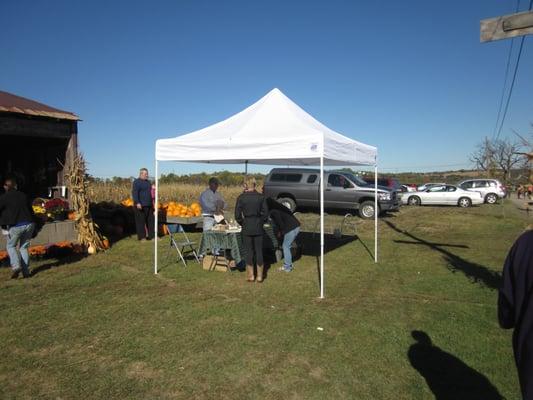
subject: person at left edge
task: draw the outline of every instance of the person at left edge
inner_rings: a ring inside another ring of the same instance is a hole
[[[134,204],[134,212],[137,236],[140,241],[150,240],[154,238],[154,217],[152,195],[152,186],[148,178],[148,170],[145,168],[141,168],[139,172],[139,177],[133,181],[132,188],[132,196]]]
[[[0,197],[0,225],[8,231],[6,248],[9,255],[12,272],[11,278],[16,279],[21,272],[25,278],[30,277],[29,264],[29,256],[28,249],[35,225],[33,221],[34,217],[32,209],[26,195],[22,192],[18,191],[15,179],[11,178],[7,178],[4,183],[5,194]]]

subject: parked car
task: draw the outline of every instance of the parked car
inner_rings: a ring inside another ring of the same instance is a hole
[[[456,185],[465,190],[471,191],[475,191],[481,193],[485,203],[491,204],[495,204],[500,198],[504,198],[506,195],[506,189],[504,185],[498,180],[494,179],[472,179],[468,180],[464,180]]]
[[[401,185],[397,179],[393,178],[378,178],[377,181],[378,186],[382,186],[391,189],[389,190],[402,191],[401,186]],[[375,178],[372,176],[365,176],[362,178],[367,184],[372,185],[376,184],[375,183]]]
[[[438,183],[426,183],[417,187],[417,190],[420,191],[424,191],[429,188],[435,186],[439,186],[446,185],[446,183],[442,182]]]
[[[401,186],[401,190],[403,193],[408,192],[413,192],[417,190],[417,189],[416,185],[402,184]]]
[[[268,197],[274,198],[294,212],[298,206],[319,207],[320,203],[320,170],[303,168],[273,168],[265,178],[264,189],[264,194]],[[373,218],[375,210],[374,186],[368,184],[360,178],[350,173],[342,171],[324,171],[324,178],[326,183],[324,191],[324,208],[335,209],[358,210],[360,216],[365,219]],[[396,192],[386,187],[378,186],[378,213],[398,210],[400,203]]]
[[[479,192],[475,192],[464,190],[456,186],[444,184],[444,185],[432,186],[422,191],[412,192],[403,196],[402,203],[416,206],[419,205],[454,205],[465,208],[474,205],[483,204],[483,198]]]

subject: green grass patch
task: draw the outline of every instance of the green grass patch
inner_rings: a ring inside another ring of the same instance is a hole
[[[357,221],[357,238],[326,253],[326,299],[318,299],[317,257],[304,255],[290,274],[277,272],[274,264],[263,284],[248,284],[243,273],[207,272],[191,261],[185,269],[169,251],[167,239],[159,241],[161,273],[153,275],[153,245],[138,242],[132,237],[120,241],[107,252],[70,263],[40,260],[31,265],[41,271],[30,279],[10,281],[8,269],[0,270],[0,354],[0,399],[76,399],[169,399],[178,398],[219,399],[314,399],[337,398],[366,399],[431,399],[442,393],[457,399],[519,398],[519,393],[511,347],[511,332],[500,330],[496,320],[496,301],[502,263],[510,246],[528,223],[509,204],[461,209],[454,207],[408,207],[379,221],[379,264],[373,263],[373,221]],[[423,331],[434,346],[416,346],[412,331]],[[326,216],[326,231],[332,233],[342,220],[340,215]],[[313,229],[316,213],[300,214],[305,230]],[[308,255],[317,251],[312,241],[303,252]]]

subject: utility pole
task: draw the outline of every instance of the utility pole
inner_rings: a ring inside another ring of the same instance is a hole
[[[480,42],[486,42],[512,38],[516,37],[525,36],[529,34],[533,34],[533,11],[527,11],[481,20],[480,25]],[[533,160],[533,152],[523,153],[528,159],[529,166]],[[533,184],[533,176],[530,166],[529,171],[529,181]]]
[[[516,13],[498,17],[481,20],[480,25],[480,41],[485,42],[511,38],[520,36],[524,36],[528,34],[533,34],[533,11],[525,11],[527,12]]]

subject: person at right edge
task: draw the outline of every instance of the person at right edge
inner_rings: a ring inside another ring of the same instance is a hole
[[[247,278],[248,282],[254,282],[254,257],[256,264],[256,272],[255,279],[258,283],[263,281],[264,267],[263,253],[262,248],[264,231],[263,226],[267,219],[268,215],[268,211],[264,195],[256,191],[256,182],[254,177],[245,177],[243,187],[244,191],[237,199],[235,209],[235,219],[242,227],[242,235],[244,244]]]
[[[528,231],[519,237],[509,251],[503,269],[503,287],[499,290],[498,303],[498,317],[500,326],[505,329],[514,328],[513,337],[513,349],[523,400],[533,400],[533,231]]]

